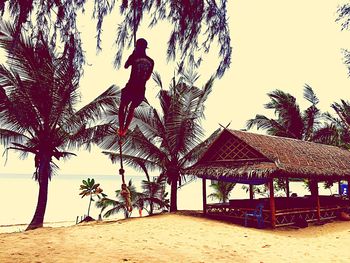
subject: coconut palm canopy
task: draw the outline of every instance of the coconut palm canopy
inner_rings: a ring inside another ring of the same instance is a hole
[[[197,163],[189,168],[186,173],[206,178],[216,178],[221,180],[247,183],[260,184],[266,182],[268,178],[275,177],[312,178],[321,180],[328,179],[338,179],[350,177],[350,152],[346,150],[333,146],[303,141],[295,139],[257,134],[241,131],[235,131],[226,129],[219,134],[217,138],[202,156]]]

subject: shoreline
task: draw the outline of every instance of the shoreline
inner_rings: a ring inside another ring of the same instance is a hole
[[[17,223],[15,224],[6,224],[0,225],[0,234],[5,233],[9,234],[13,233],[24,232],[29,223]],[[71,226],[88,224],[89,222],[80,223],[76,224],[76,221],[70,220],[72,221],[66,220],[62,221],[50,222],[44,222],[44,224],[43,228],[52,228],[67,227]],[[101,221],[95,220],[90,222],[93,223],[108,223],[121,221],[131,219],[141,218],[138,215],[134,217],[131,217],[127,219],[123,218],[114,218],[112,219],[106,218]],[[187,210],[192,214],[197,212],[198,211],[193,211]],[[151,216],[156,216],[164,213],[158,213]],[[141,217],[142,218],[146,217],[150,216],[146,214]]]
[[[19,223],[21,224],[16,224],[0,225],[0,234],[3,233],[9,233],[24,232],[24,231],[28,225],[28,223],[22,224],[24,223]],[[60,227],[71,226],[75,225],[75,221],[58,221],[56,222],[45,222],[43,228],[49,227],[54,228]]]

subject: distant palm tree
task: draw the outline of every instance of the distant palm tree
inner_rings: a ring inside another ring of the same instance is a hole
[[[190,71],[186,73],[182,73],[177,81],[174,76],[168,90],[163,89],[161,78],[158,74],[154,74],[153,78],[161,88],[159,96],[161,112],[151,106],[139,107],[135,112],[135,116],[132,125],[135,128],[129,134],[123,146],[123,157],[125,163],[137,169],[140,169],[140,162],[147,169],[159,169],[163,175],[167,178],[167,182],[171,185],[170,211],[177,211],[177,188],[184,169],[197,160],[200,155],[218,133],[218,131],[207,140],[202,141],[203,129],[200,122],[204,115],[204,104],[210,93],[213,85],[213,78],[209,79],[202,89],[195,87],[194,83],[199,76]],[[114,152],[104,152],[114,161],[118,160],[120,156],[115,147],[118,145],[111,143],[117,141],[116,135],[112,134],[104,137],[100,145],[106,149],[116,151]]]
[[[88,217],[89,215],[91,205],[91,202],[94,201],[93,196],[94,195],[99,196],[101,193],[102,197],[103,197],[107,196],[103,193],[102,192],[103,190],[99,187],[100,185],[99,183],[95,183],[95,180],[93,179],[88,178],[87,180],[82,180],[83,185],[80,185],[80,190],[83,191],[78,194],[81,195],[81,199],[82,198],[86,196],[90,196],[88,209],[87,214]]]
[[[296,102],[296,98],[291,95],[280,90],[276,90],[268,94],[271,100],[269,103],[265,104],[265,108],[274,110],[274,112],[277,118],[271,119],[263,115],[256,115],[256,117],[247,121],[247,128],[250,129],[255,126],[259,129],[267,130],[265,131],[271,135],[293,138],[308,141],[313,141],[313,137],[320,125],[321,113],[317,106],[319,101],[312,89],[309,85],[305,85],[304,90],[304,98],[312,104],[305,111],[301,112],[299,106]]]
[[[328,122],[315,134],[315,140],[323,143],[338,146],[343,148],[350,149],[350,103],[341,99],[341,103],[334,103],[331,105],[332,109],[336,112],[336,116],[334,116],[327,112],[323,115]]]
[[[169,206],[169,200],[165,197],[167,196],[167,192],[165,192],[166,180],[166,178],[162,176],[154,177],[152,181],[144,180],[141,182],[141,186],[143,190],[142,194],[139,199],[139,202],[145,205],[149,206],[148,214],[152,216],[154,209],[155,206],[161,209],[162,208],[168,208]]]
[[[105,197],[104,197],[100,199],[96,202],[96,206],[97,208],[101,208],[101,215],[107,208],[112,207],[102,216],[107,218],[111,216],[120,212],[123,212],[125,218],[129,218],[131,215],[132,211],[129,211],[126,202],[124,198],[121,194],[121,190],[117,190],[115,191],[117,199],[117,200],[112,199]],[[129,188],[130,194],[131,204],[133,208],[138,208],[138,206],[136,202],[138,199],[140,195],[140,193],[136,191],[136,187],[132,184],[132,180],[130,179],[127,185],[128,190]]]
[[[32,220],[26,230],[42,227],[47,203],[48,185],[49,180],[54,172],[58,167],[53,161],[53,156],[56,160],[74,155],[66,150],[81,145],[89,134],[93,134],[86,129],[90,117],[101,113],[101,105],[105,105],[115,103],[115,89],[108,89],[112,96],[110,97],[105,94],[77,112],[74,108],[79,100],[78,84],[80,75],[75,66],[75,49],[70,47],[66,46],[61,54],[56,54],[49,46],[42,35],[35,44],[27,35],[21,35],[14,45],[13,38],[15,31],[12,24],[4,23],[0,25],[0,45],[7,53],[7,66],[0,64],[0,142],[6,146],[8,150],[15,150],[21,152],[21,158],[27,157],[29,153],[34,154],[35,166],[34,178],[39,184],[39,192],[36,209]]]
[[[227,202],[228,198],[229,200],[230,193],[233,189],[235,187],[236,183],[220,181],[216,181],[211,183],[210,187],[213,188],[214,192],[207,196],[210,198],[215,199],[216,199],[223,203]]]

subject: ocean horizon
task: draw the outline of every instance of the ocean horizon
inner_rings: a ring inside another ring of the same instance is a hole
[[[46,223],[59,222],[75,222],[77,217],[81,217],[87,214],[89,197],[81,198],[79,188],[83,180],[90,178],[94,178],[96,183],[100,183],[100,187],[103,189],[103,193],[107,194],[111,198],[115,198],[115,191],[120,189],[121,183],[121,179],[119,175],[80,175],[59,174],[53,176],[48,187],[48,199],[44,222]],[[35,211],[39,188],[38,183],[34,180],[30,174],[0,174],[0,183],[2,186],[2,197],[0,203],[0,226],[25,225],[30,222]],[[202,208],[201,185],[200,180],[196,180],[178,190],[178,205],[179,209],[184,209],[195,210]],[[143,175],[126,175],[126,181],[132,180],[138,191],[141,191],[141,181],[147,178]],[[91,205],[90,216],[97,219],[100,212],[95,206],[93,202]],[[112,219],[124,218],[122,213],[109,217]],[[167,184],[167,191],[170,192],[170,188]],[[138,216],[135,210],[133,216]],[[198,194],[198,198],[194,196]]]
[[[100,183],[100,186],[108,197],[115,198],[115,191],[120,189],[121,180],[119,175],[75,175],[64,174],[60,175],[54,175],[49,183],[48,194],[48,199],[44,222],[47,224],[60,222],[63,224],[75,224],[77,217],[81,217],[87,214],[89,197],[81,198],[79,188],[83,180],[90,178],[94,178],[96,183]],[[17,225],[19,230],[24,229],[31,220],[36,207],[39,186],[30,174],[0,174],[0,185],[2,186],[0,206],[0,228]],[[202,210],[202,183],[199,178],[185,185],[178,189],[178,198],[177,202],[179,210]],[[236,199],[249,198],[249,194],[238,183],[231,193],[230,199]],[[291,192],[295,192],[301,196],[309,193],[300,182],[291,182],[290,187]],[[141,181],[146,180],[146,176],[134,175],[126,176],[126,181],[132,180],[138,191],[141,191]],[[90,216],[97,219],[100,211],[93,203],[91,205]],[[330,190],[320,187],[319,194],[330,194]],[[122,213],[109,217],[109,219],[120,219],[124,217]],[[207,194],[211,194],[210,181],[208,179],[207,188]],[[332,189],[332,193],[337,193],[337,187],[335,184]],[[138,216],[138,212],[134,211],[132,216]],[[170,197],[170,188],[167,184],[167,189]],[[208,203],[216,201],[208,198]]]

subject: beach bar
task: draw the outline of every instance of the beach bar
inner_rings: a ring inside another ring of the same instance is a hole
[[[273,228],[295,224],[297,220],[303,220],[307,222],[319,222],[336,218],[340,213],[350,211],[349,190],[346,196],[337,195],[329,196],[319,196],[317,183],[327,181],[342,182],[346,181],[349,186],[350,176],[350,152],[346,150],[333,146],[287,138],[257,134],[243,131],[224,129],[208,147],[197,163],[186,170],[186,174],[202,178],[203,186],[203,213],[208,216],[234,219],[243,223],[246,214],[255,210],[258,205],[262,206],[262,216],[265,225],[269,225]],[[227,203],[207,204],[206,183],[207,179],[245,184],[249,185],[249,199],[239,200],[231,200]],[[311,195],[300,197],[291,197],[289,189],[289,181],[308,179]],[[253,186],[263,184],[267,185],[269,189],[269,198],[254,199]],[[285,182],[285,189],[286,195],[282,197],[275,197],[273,183],[276,178]]]

